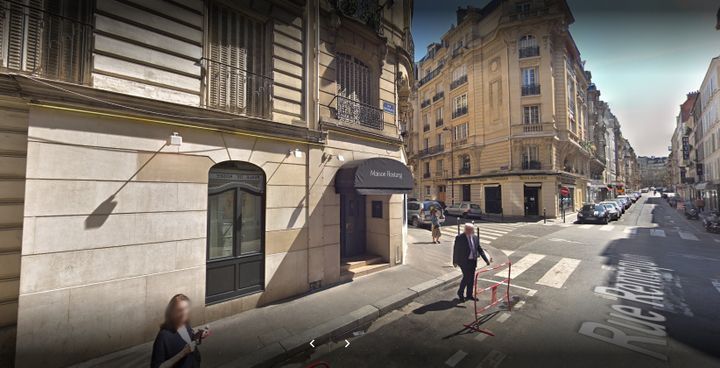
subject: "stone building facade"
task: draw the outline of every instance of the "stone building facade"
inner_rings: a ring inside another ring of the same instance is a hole
[[[380,2],[375,1],[281,0],[257,1],[22,0],[0,2],[2,33],[0,44],[0,247],[0,325],[3,360],[21,366],[62,366],[153,339],[168,298],[177,293],[187,294],[194,302],[196,324],[211,321],[404,262],[404,195],[412,189],[411,173],[406,168],[399,125],[413,116],[408,98],[414,78],[411,26],[412,0]],[[377,264],[351,268],[345,261],[370,258]],[[363,182],[340,180],[340,175],[366,178]]]
[[[559,215],[563,206],[571,212],[588,200],[591,178],[602,176],[604,166],[591,149],[588,127],[587,92],[590,80],[568,28],[574,19],[565,1],[548,0],[528,1],[493,0],[482,8],[460,8],[457,13],[457,23],[438,42],[428,46],[427,54],[418,64],[418,100],[411,138],[415,140],[412,159],[416,182],[415,195],[420,198],[432,198],[448,202],[471,201],[479,204],[484,212],[518,216]],[[571,194],[561,202],[559,193],[564,186]]]

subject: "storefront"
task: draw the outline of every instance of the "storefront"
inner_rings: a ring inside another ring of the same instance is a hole
[[[391,244],[391,234],[390,227],[399,225],[384,224],[372,226],[367,226],[370,223],[388,219],[386,215],[386,208],[391,205],[391,196],[396,195],[404,195],[411,192],[413,188],[412,174],[407,167],[401,161],[385,158],[371,158],[347,163],[340,167],[335,178],[335,190],[340,196],[340,249],[341,259],[346,259],[377,255],[389,260],[391,249],[377,246],[377,244]],[[389,231],[382,231],[385,227]]]

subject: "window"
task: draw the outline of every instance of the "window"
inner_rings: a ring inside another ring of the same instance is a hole
[[[466,65],[461,65],[453,70],[453,81],[458,80],[466,76],[467,76],[467,69]]]
[[[535,145],[528,145],[523,148],[522,158],[523,162],[523,169],[532,169],[536,170],[542,168],[539,159],[539,147]]]
[[[453,118],[456,118],[463,115],[467,114],[468,111],[467,96],[468,95],[464,94],[463,95],[455,97],[453,100]]]
[[[533,67],[529,67],[531,68],[523,68],[521,69],[522,79],[522,85],[525,86],[532,86],[537,84],[537,68]]]
[[[460,169],[459,174],[462,175],[466,175],[470,174],[471,163],[469,155],[462,155],[460,158]]]
[[[426,132],[430,130],[429,118],[429,114],[428,113],[424,113],[422,116],[423,127],[423,131]]]
[[[440,133],[436,135],[436,143],[438,146],[442,146],[443,144],[443,135],[444,134]]]
[[[262,290],[264,286],[264,202],[265,176],[261,169],[249,163],[229,161],[214,165],[209,171],[208,193],[206,302],[211,303]]]
[[[436,124],[437,126],[437,122],[442,122],[443,120],[443,113],[444,111],[442,107],[441,107],[435,110],[435,118]],[[439,124],[442,125],[442,124],[443,123]]]
[[[44,77],[76,83],[84,83],[91,64],[93,1],[85,0],[75,1],[66,0],[44,1],[19,0],[17,1],[3,1],[0,10],[0,66],[15,71],[39,74]]]
[[[430,186],[425,186],[425,194],[426,196],[430,196],[431,194],[431,190]]]
[[[531,8],[531,3],[528,1],[524,1],[522,2],[518,2],[516,5],[516,12],[521,13],[526,13],[530,12]]]
[[[538,124],[539,122],[539,106],[537,105],[532,105],[528,106],[524,106],[523,109],[523,124]]]
[[[521,92],[522,96],[535,95],[540,95],[540,87],[538,83],[537,71],[537,67],[531,67],[529,68],[521,68],[521,81],[522,85],[521,88]]]
[[[265,23],[244,15],[236,11],[211,2],[208,13],[209,24],[207,29],[208,37],[206,66],[207,70],[207,82],[206,105],[211,108],[239,114],[268,118],[272,109],[271,104],[272,79],[270,75],[270,58],[265,50],[270,41]]]
[[[423,148],[427,150],[429,147],[429,138],[424,138],[423,143]]]
[[[424,173],[429,174],[430,172],[430,163],[431,162],[427,161],[425,162],[424,163]]]
[[[466,139],[468,136],[468,123],[465,123],[458,125],[453,128],[453,139],[456,141]]]
[[[444,163],[442,159],[436,161],[436,169],[438,174],[440,174],[443,172],[444,168]]]
[[[372,201],[371,204],[371,214],[373,218],[378,218],[382,219],[383,217],[383,202],[381,201]]]
[[[373,80],[370,68],[364,63],[356,57],[341,53],[338,53],[336,57],[337,89],[337,102],[336,113],[339,120],[345,121],[351,123],[355,123],[376,129],[384,128],[383,111],[376,107],[377,103],[376,97],[372,92],[377,88]]]
[[[530,57],[539,56],[539,47],[536,38],[532,35],[526,35],[521,37],[519,41],[519,47],[518,49],[520,58],[525,58]]]

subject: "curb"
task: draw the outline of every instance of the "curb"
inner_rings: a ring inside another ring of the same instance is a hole
[[[359,308],[354,311],[323,323],[295,335],[290,336],[278,342],[272,343],[249,354],[218,366],[222,368],[239,367],[270,367],[294,355],[313,349],[310,345],[310,341],[315,340],[315,346],[321,345],[371,323],[380,317],[406,305],[416,298],[433,290],[451,283],[461,277],[461,273],[454,271],[429,280],[401,291],[393,295]]]

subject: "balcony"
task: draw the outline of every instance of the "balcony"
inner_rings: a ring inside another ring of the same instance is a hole
[[[419,82],[419,86],[421,86],[427,83],[433,79],[438,75],[439,75],[443,67],[442,63],[441,65],[439,65],[433,70],[422,78]]]
[[[527,46],[529,47],[524,47],[519,49],[519,58],[525,58],[536,57],[540,55],[540,51],[539,46]]]
[[[435,173],[435,177],[438,178],[442,179],[443,178],[447,178],[449,174],[447,170],[437,170]]]
[[[7,70],[17,73],[24,73],[46,78],[81,84],[87,82],[87,74],[91,66],[91,57],[93,25],[76,20],[49,13],[40,8],[25,5],[20,2],[12,1],[3,1],[0,13],[0,22],[5,42],[0,35],[0,70]],[[77,4],[78,9],[83,8],[83,4]]]
[[[433,102],[437,102],[439,100],[444,98],[444,92],[439,92],[435,94],[432,99]]]
[[[342,122],[353,125],[355,124],[374,129],[382,130],[384,126],[383,115],[383,111],[380,109],[361,102],[357,101],[338,95],[337,94],[333,100],[337,100],[337,108],[331,108],[331,111],[334,117]]]
[[[542,92],[541,91],[540,85],[536,84],[531,84],[533,85],[523,85],[521,88],[521,92],[522,96],[527,96],[538,95]]]
[[[430,125],[428,124],[424,124],[423,127],[423,132],[428,132],[430,129]]]
[[[453,90],[462,85],[466,83],[468,79],[467,75],[464,75],[455,80],[451,82],[450,86],[450,90]]]
[[[443,119],[439,119],[435,121],[435,128],[440,127],[444,125],[444,121]]]
[[[440,153],[444,151],[444,145],[435,145],[437,146],[430,147],[420,150],[419,155],[420,156],[426,156],[435,154]]]
[[[522,169],[525,170],[541,170],[542,166],[541,162],[540,161],[532,160],[523,160],[522,165]]]
[[[421,102],[420,107],[423,109],[430,106],[431,102],[431,100],[430,99],[426,99]]]
[[[517,124],[511,126],[511,134],[514,136],[535,136],[554,135],[556,132],[556,125],[551,122],[549,123],[523,124]]]
[[[426,179],[431,177],[431,176],[430,172],[424,172],[423,174],[423,178],[427,178]]]
[[[459,175],[469,175],[470,173],[470,167],[463,167],[459,169]]]
[[[240,114],[253,117],[270,118],[272,109],[273,79],[268,76],[256,74],[221,62],[208,59],[202,59],[203,65],[207,68],[206,79],[207,89],[205,99],[205,107],[235,114]]]
[[[452,116],[453,120],[454,119],[467,114],[468,112],[468,108],[466,107],[461,107],[463,108],[459,108],[453,111]]]

